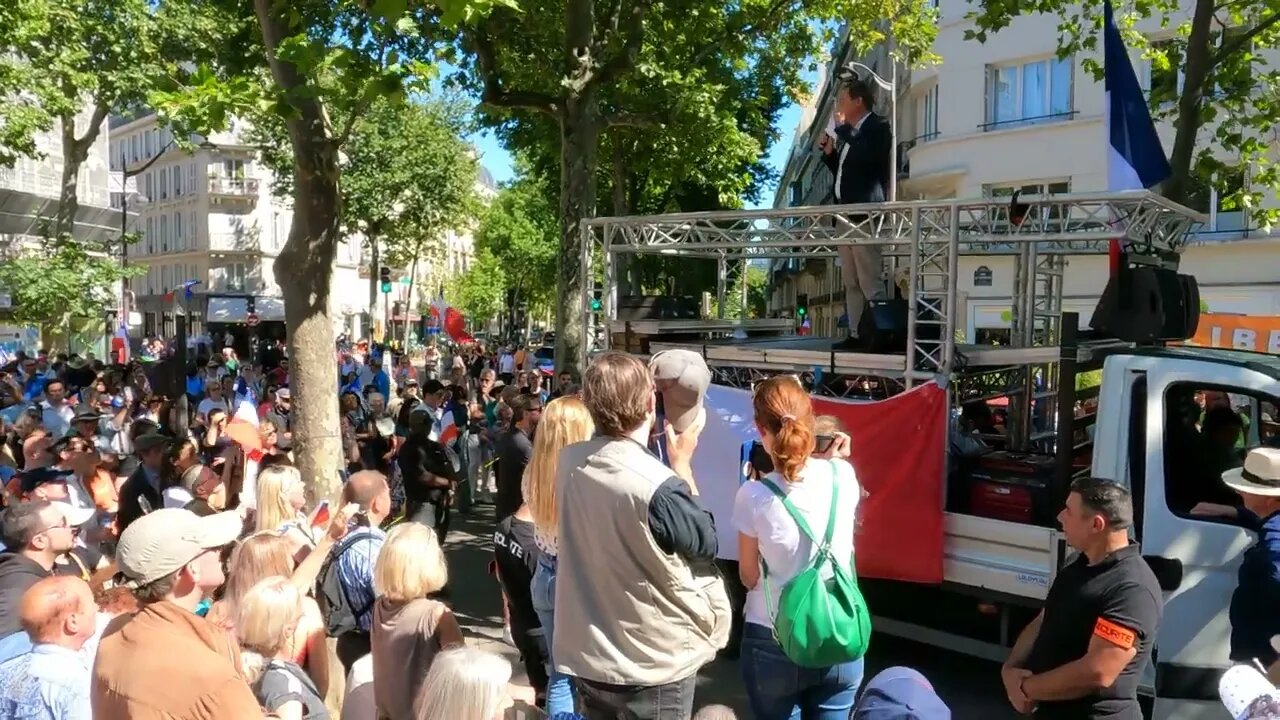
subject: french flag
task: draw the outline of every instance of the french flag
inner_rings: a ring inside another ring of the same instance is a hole
[[[455,422],[452,404],[442,407],[441,418],[437,424],[435,433],[440,444],[447,446],[460,436],[460,431]]]
[[[1107,157],[1108,191],[1137,190],[1151,188],[1171,176],[1171,169],[1149,111],[1146,97],[1136,75],[1114,17],[1111,0],[1104,0],[1104,81],[1106,104],[1104,120],[1109,142]],[[1121,259],[1121,245],[1119,239],[1112,239],[1109,248],[1111,272],[1113,276],[1118,272]]]

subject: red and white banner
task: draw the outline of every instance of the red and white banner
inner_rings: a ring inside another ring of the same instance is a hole
[[[946,392],[932,382],[884,401],[860,402],[813,396],[815,414],[836,416],[852,438],[852,460],[860,482],[870,495],[863,499],[855,551],[858,572],[861,576],[925,583],[940,583],[943,579],[944,539],[943,513],[947,412]],[[741,445],[758,437],[754,425],[750,392],[713,385],[706,396],[707,422],[694,459],[694,472],[699,484],[701,504],[715,516],[721,558],[737,559],[737,532],[732,523],[732,510],[741,475]]]

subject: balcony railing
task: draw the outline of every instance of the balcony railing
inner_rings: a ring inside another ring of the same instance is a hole
[[[259,196],[260,183],[257,178],[238,178],[210,177],[209,182],[209,193],[215,195],[249,198]]]
[[[1005,120],[991,121],[979,125],[977,129],[987,132],[1026,126],[1063,122],[1073,119],[1078,115],[1080,111],[1072,110],[1070,111],[1038,116],[1016,118]]]

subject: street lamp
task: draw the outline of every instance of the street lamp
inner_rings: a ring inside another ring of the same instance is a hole
[[[845,62],[844,69],[856,76],[858,68],[875,81],[878,87],[890,93],[890,120],[892,141],[890,151],[890,162],[891,166],[890,185],[886,192],[887,200],[892,202],[896,200],[898,175],[898,139],[897,124],[898,116],[896,83],[897,79],[897,64],[890,53],[891,79],[886,81],[868,66],[859,62],[851,61]]]

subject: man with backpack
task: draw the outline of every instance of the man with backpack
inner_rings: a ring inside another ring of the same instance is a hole
[[[352,475],[343,488],[343,504],[357,504],[360,509],[356,516],[358,524],[332,551],[322,568],[318,582],[321,608],[325,618],[327,634],[337,639],[336,652],[347,674],[356,661],[370,652],[370,632],[374,602],[373,570],[385,537],[379,526],[389,516],[391,509],[391,495],[385,476],[376,471],[361,471]]]

